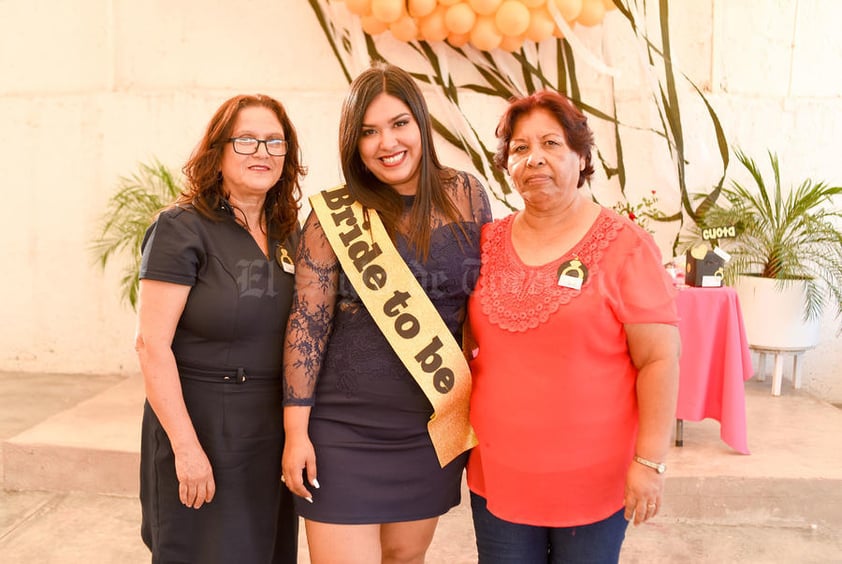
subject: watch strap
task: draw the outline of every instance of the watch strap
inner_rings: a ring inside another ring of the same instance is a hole
[[[664,473],[666,470],[666,464],[662,463],[655,462],[639,456],[634,454],[633,460],[638,463],[653,469],[660,474]]]

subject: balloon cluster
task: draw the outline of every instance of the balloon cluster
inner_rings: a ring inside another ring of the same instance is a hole
[[[455,48],[470,44],[483,52],[498,48],[509,51],[518,50],[525,41],[540,42],[552,36],[563,37],[563,32],[555,23],[552,5],[566,22],[589,26],[601,24],[606,12],[616,7],[613,0],[344,0],[349,12],[360,16],[363,30],[370,35],[376,35],[389,31],[399,41],[425,40],[429,42],[446,41]]]

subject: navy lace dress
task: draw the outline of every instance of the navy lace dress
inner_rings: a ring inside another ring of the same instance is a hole
[[[332,330],[322,354],[312,355],[317,362],[321,359],[309,424],[310,439],[314,443],[320,489],[311,488],[313,504],[296,497],[296,508],[304,518],[324,522],[353,524],[409,521],[439,516],[460,502],[461,479],[467,456],[467,452],[441,469],[425,427],[432,413],[431,404],[395,354],[338,265],[322,269],[324,277],[334,276],[338,287],[332,314]],[[455,338],[460,342],[466,302],[479,273],[479,235],[482,224],[490,220],[489,205],[483,189],[473,177],[462,173],[455,184],[457,207],[469,209],[461,231],[457,225],[434,222],[428,259],[421,264],[400,236],[396,243],[397,248]],[[319,268],[312,256],[314,239],[325,236],[312,216],[305,227],[299,260],[311,263],[296,269]],[[306,343],[298,342],[295,350],[313,350]],[[296,386],[295,377],[287,370],[288,385]],[[405,197],[406,208],[411,207],[413,197]]]

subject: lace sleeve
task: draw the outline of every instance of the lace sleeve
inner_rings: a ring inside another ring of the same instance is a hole
[[[463,221],[476,223],[480,228],[492,220],[491,208],[485,188],[478,178],[469,172],[450,169],[446,169],[451,172],[444,185],[450,197],[451,201],[458,211]]]
[[[304,226],[298,248],[295,266],[295,288],[292,305],[287,327],[284,349],[284,405],[312,406],[314,402],[314,390],[321,367],[328,338],[331,331],[339,277],[339,264],[315,214],[311,212]]]
[[[470,174],[465,174],[468,178],[468,187],[470,198],[471,209],[473,220],[480,226],[484,225],[492,220],[492,216],[491,209],[486,189],[480,181],[474,176]]]

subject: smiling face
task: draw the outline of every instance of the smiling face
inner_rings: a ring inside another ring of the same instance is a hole
[[[259,144],[257,152],[251,155],[242,155],[235,152],[231,142],[225,142],[220,169],[223,179],[223,193],[241,201],[257,197],[262,198],[278,181],[282,173],[285,157],[277,157],[269,155],[264,144]],[[260,106],[250,106],[240,110],[233,127],[230,137],[253,137],[261,140],[270,139],[285,139],[285,133],[276,115],[270,109]]]
[[[585,166],[585,159],[576,153],[568,144],[564,129],[552,113],[542,108],[537,108],[517,118],[508,147],[507,169],[516,189],[523,199],[525,205],[564,205],[579,196],[577,185],[581,171]]]
[[[408,106],[398,98],[382,92],[372,100],[363,117],[358,145],[359,155],[365,167],[381,181],[390,186],[400,194],[413,195],[417,190],[422,153],[421,131]]]

